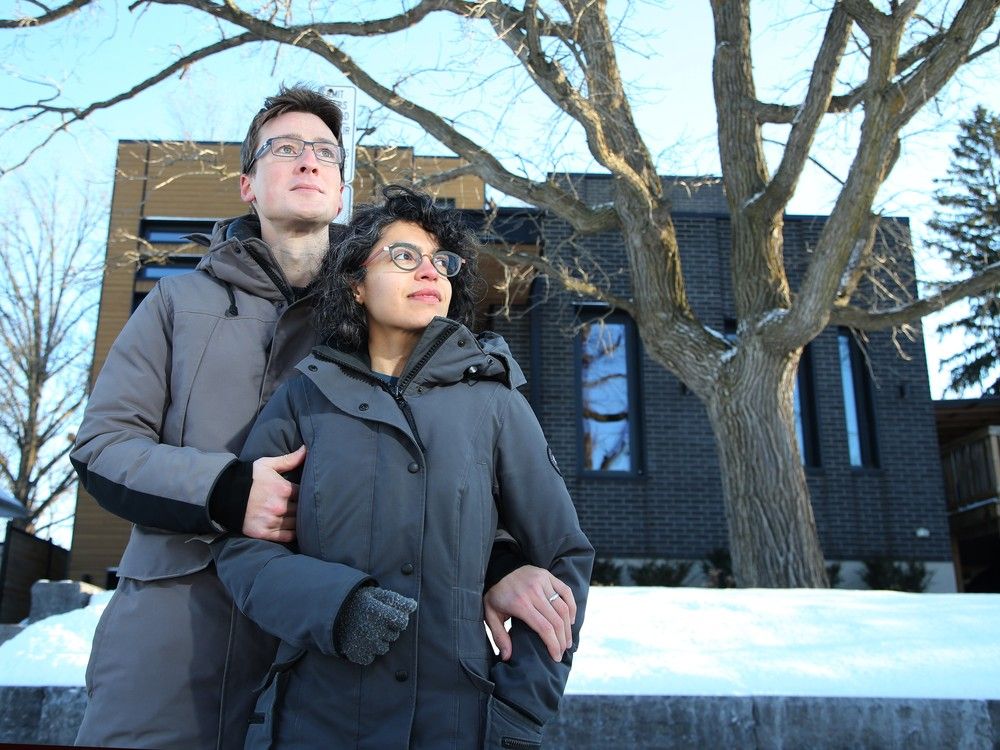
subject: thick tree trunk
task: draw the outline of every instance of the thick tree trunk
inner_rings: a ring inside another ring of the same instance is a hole
[[[828,581],[797,442],[794,419],[794,387],[798,355],[782,355],[765,350],[758,340],[749,340],[741,347],[738,355],[724,365],[725,374],[707,405],[718,449],[733,568],[740,587],[828,587]]]

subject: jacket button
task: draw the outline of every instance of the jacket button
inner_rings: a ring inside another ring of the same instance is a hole
[[[369,407],[369,403],[361,403],[359,406],[359,410],[362,411],[367,411]]]
[[[467,344],[465,339],[462,339],[458,340],[457,344],[459,347],[463,347]]]
[[[395,672],[395,679],[399,682],[405,682],[408,678],[408,672],[404,670],[399,670]]]
[[[466,375],[470,376],[475,375],[478,371],[478,367],[474,365],[470,365],[465,371]]]
[[[417,473],[420,469],[419,464],[415,462],[411,462],[407,468],[410,473]]]
[[[406,563],[401,566],[401,572],[405,575],[411,575],[414,570],[414,566],[410,563]]]
[[[314,364],[310,364],[306,367],[309,371],[314,372],[318,370],[318,367]]]

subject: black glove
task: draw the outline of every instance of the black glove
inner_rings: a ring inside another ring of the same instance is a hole
[[[364,587],[355,592],[344,604],[336,625],[335,642],[337,649],[347,660],[360,665],[372,664],[376,656],[384,655],[407,626],[410,614],[416,610],[418,602],[393,591],[376,587]]]

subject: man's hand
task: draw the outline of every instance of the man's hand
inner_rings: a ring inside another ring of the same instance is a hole
[[[253,462],[252,483],[242,529],[242,533],[248,537],[284,543],[294,541],[298,485],[285,479],[280,474],[298,468],[304,461],[307,449],[303,446],[294,452],[276,457],[263,457]]]
[[[572,646],[571,624],[575,622],[577,608],[571,589],[547,570],[526,564],[515,570],[502,579],[486,592],[484,599],[485,619],[503,661],[509,660],[512,653],[512,641],[503,623],[508,619],[515,616],[539,635],[554,661],[561,661],[564,652]]]

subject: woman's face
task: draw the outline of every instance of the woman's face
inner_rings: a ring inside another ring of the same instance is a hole
[[[431,262],[431,255],[440,249],[436,237],[418,225],[407,221],[399,221],[387,226],[367,262],[365,278],[355,287],[355,299],[365,307],[368,321],[369,337],[404,332],[421,333],[435,316],[447,316],[452,293],[452,286],[449,278],[440,274]],[[385,248],[403,247],[422,258],[416,269],[405,272],[394,264]]]

